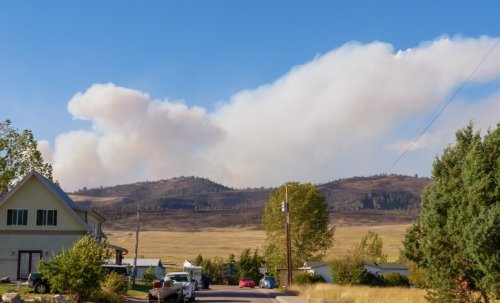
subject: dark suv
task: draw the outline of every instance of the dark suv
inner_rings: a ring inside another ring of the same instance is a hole
[[[30,273],[28,277],[28,281],[27,286],[34,289],[35,293],[41,294],[46,293],[50,291],[50,285],[47,279],[43,278],[41,273]],[[112,265],[106,264],[102,266],[108,274],[114,272],[121,276],[124,280],[128,279],[129,274],[128,267],[123,265]]]
[[[107,274],[115,273],[122,277],[122,278],[127,279],[130,273],[129,272],[128,266],[124,265],[106,264],[102,265],[102,266],[105,270]]]
[[[28,277],[28,287],[33,288],[35,292],[36,293],[41,294],[46,293],[50,291],[50,286],[47,280],[43,278],[41,274],[39,273],[30,273]]]

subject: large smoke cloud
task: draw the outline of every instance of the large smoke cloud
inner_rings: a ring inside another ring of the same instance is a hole
[[[110,84],[95,84],[86,91],[75,95],[69,102],[68,109],[75,118],[89,120],[94,129],[68,132],[57,136],[53,152],[45,141],[41,146],[46,156],[53,161],[55,175],[65,189],[72,190],[84,187],[106,185],[187,175],[204,176],[234,187],[278,185],[289,180],[319,182],[346,176],[383,173],[425,125],[456,88],[463,83],[495,42],[493,38],[481,37],[476,39],[455,38],[432,41],[408,50],[395,52],[389,44],[377,42],[366,44],[349,43],[292,70],[271,84],[237,93],[213,112],[208,113],[202,108],[187,106],[179,101],[153,99],[144,93]],[[453,132],[472,119],[483,130],[496,124],[500,115],[500,91],[482,99],[457,99],[429,132],[412,148],[412,152],[396,167],[395,172],[429,174],[433,158],[448,143],[454,142]],[[500,79],[500,52],[497,48],[469,82],[474,85]]]

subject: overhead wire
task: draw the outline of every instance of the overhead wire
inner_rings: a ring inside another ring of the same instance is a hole
[[[356,123],[354,124],[358,124],[359,122],[366,113],[369,107],[373,102],[377,96],[380,92],[383,86],[394,69],[394,65],[392,65],[392,68],[387,69],[385,73],[380,77],[376,77],[380,80],[377,83],[376,88],[365,103],[360,112],[355,119]],[[429,0],[422,14],[413,27],[410,33],[404,41],[403,46],[409,43],[416,33],[418,28],[422,25],[425,18],[428,14],[432,5],[433,0]],[[397,36],[401,28],[404,21],[409,13],[412,2],[413,1],[409,0],[405,9],[403,13],[401,14],[396,26],[396,29],[393,33],[393,37]],[[334,154],[340,151],[344,146],[348,140],[348,136],[344,136],[340,138],[340,142],[332,151]],[[353,110],[349,110],[349,114],[344,116],[345,117],[340,124],[339,129],[347,129],[345,126],[347,122],[347,118]],[[375,66],[374,70],[379,69],[381,65],[384,58],[380,57]],[[370,79],[366,79],[365,86],[367,86]],[[361,90],[358,90],[358,98],[359,100]]]
[[[390,172],[393,167],[403,158],[420,139],[427,131],[430,127],[438,118],[444,111],[449,105],[458,95],[474,75],[476,72],[486,60],[497,46],[500,42],[500,38],[497,38],[496,42],[492,46],[486,54],[475,67],[469,75],[464,81],[457,89],[444,105],[438,112],[429,122],[426,126],[420,133],[407,147],[404,151],[391,165],[386,171],[386,174]]]

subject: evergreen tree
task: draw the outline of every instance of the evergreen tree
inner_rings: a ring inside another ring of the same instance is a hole
[[[456,144],[445,149],[443,155],[435,160],[433,167],[433,183],[426,190],[423,196],[421,217],[407,232],[404,243],[404,255],[425,270],[427,284],[435,290],[429,293],[429,300],[436,302],[465,302],[476,300],[474,291],[479,292],[483,302],[489,302],[491,297],[500,295],[500,123],[494,131],[489,131],[482,139],[479,133],[474,133],[472,124],[456,133]]]
[[[333,246],[334,228],[328,228],[328,219],[327,204],[324,196],[311,184],[302,184],[294,182],[283,185],[278,189],[271,192],[269,199],[264,209],[263,220],[263,227],[266,233],[265,253],[266,265],[269,272],[277,276],[277,269],[286,267],[286,234],[285,229],[286,217],[281,210],[281,204],[285,199],[285,186],[288,186],[288,200],[290,216],[290,222],[292,254],[293,267],[298,267],[302,265],[305,260],[320,260],[324,255],[326,250]]]
[[[238,261],[238,269],[240,278],[244,278],[249,277],[257,283],[262,275],[259,270],[261,266],[261,258],[258,254],[258,250],[253,251],[255,252],[251,256],[251,249],[247,248],[242,252]]]
[[[40,152],[37,148],[37,142],[30,130],[25,130],[19,134],[18,129],[12,128],[10,119],[0,123],[0,196],[7,192],[14,184],[27,174],[30,170],[34,169],[52,181],[52,168],[50,164],[45,163],[43,158]]]
[[[203,258],[201,254],[200,254],[195,258],[194,263],[194,265],[199,266],[201,266],[203,263]]]

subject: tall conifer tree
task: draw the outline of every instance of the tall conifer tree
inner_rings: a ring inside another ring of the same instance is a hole
[[[424,269],[428,285],[434,290],[429,293],[429,299],[434,302],[466,302],[474,300],[489,302],[490,298],[500,296],[500,123],[494,131],[490,131],[482,138],[480,134],[473,131],[472,124],[457,132],[455,145],[445,149],[443,155],[435,160],[433,167],[433,184],[426,189],[423,197],[421,218],[407,232],[404,244],[406,257],[415,262]],[[475,297],[478,292],[481,298]]]

